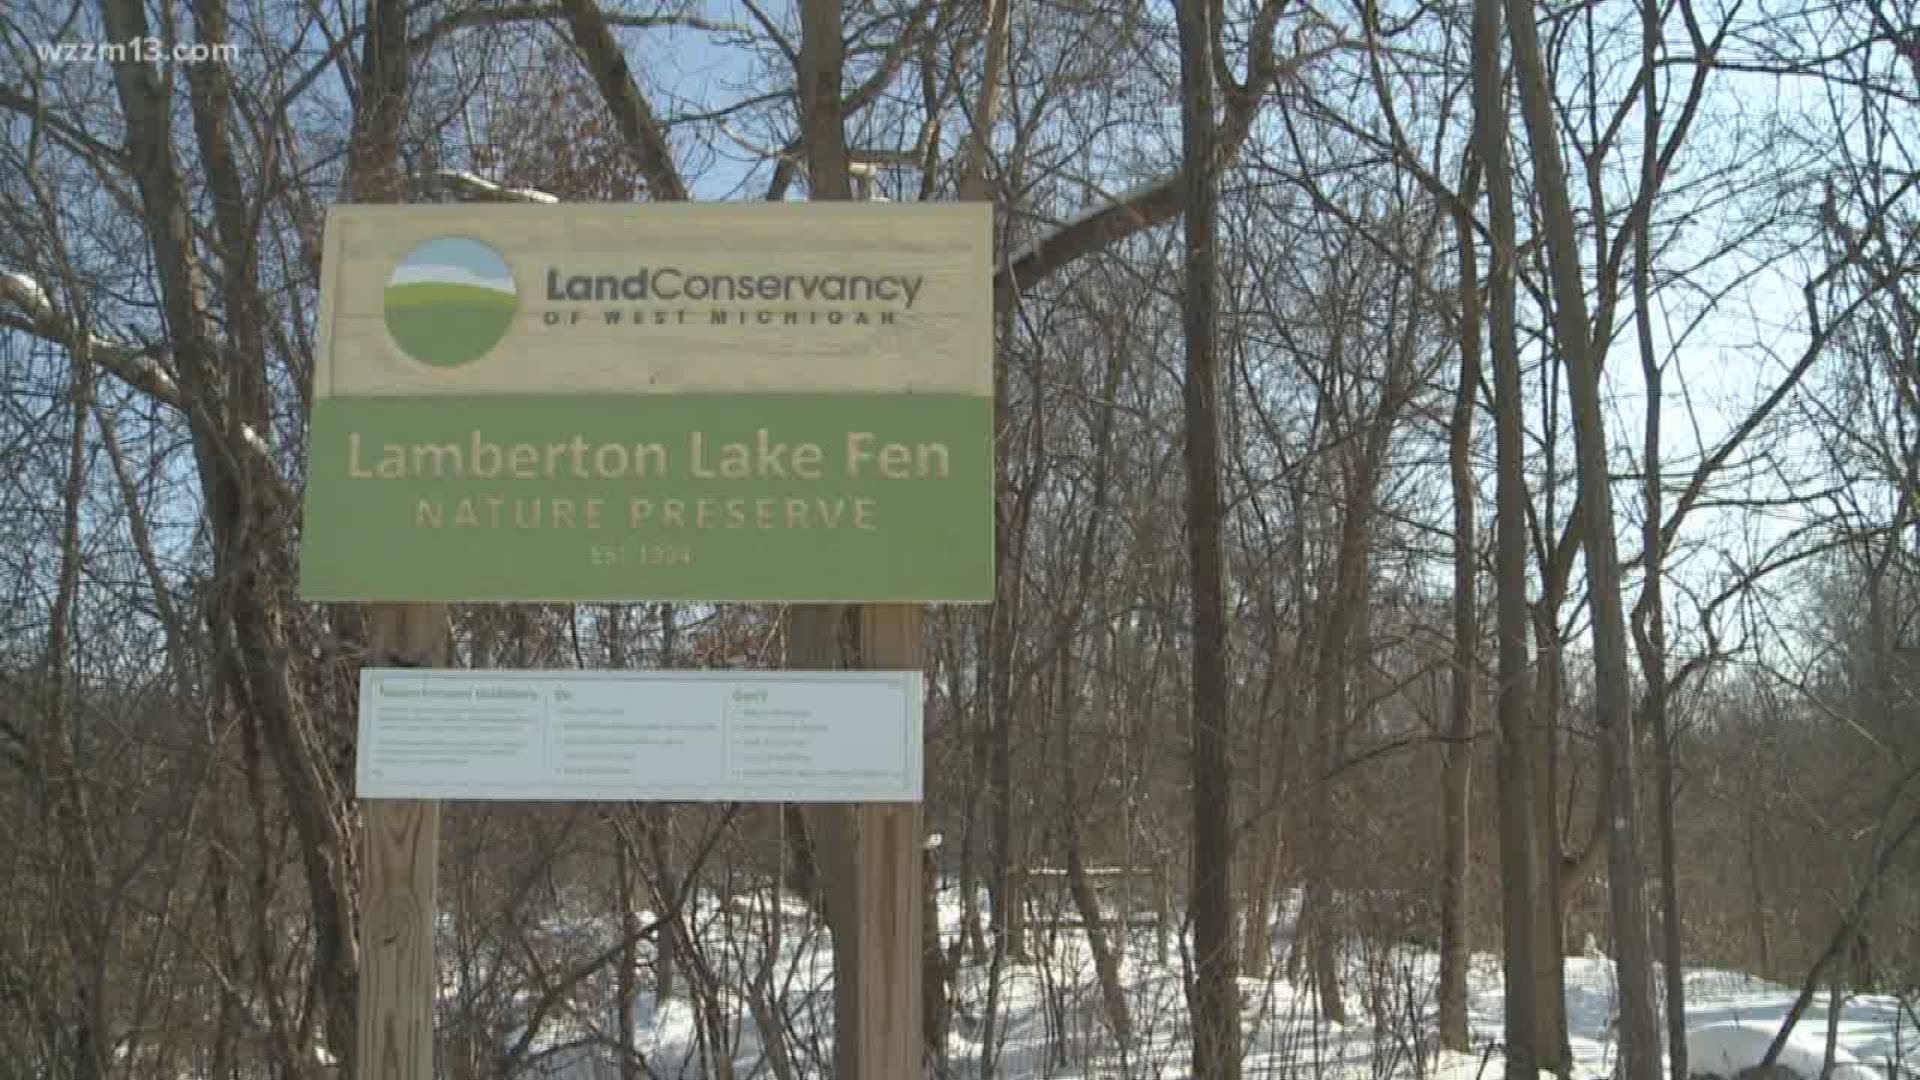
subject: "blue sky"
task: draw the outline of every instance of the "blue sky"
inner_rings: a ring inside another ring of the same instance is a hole
[[[480,242],[466,238],[450,237],[429,241],[413,249],[394,269],[389,284],[396,285],[426,282],[466,284],[511,293],[515,291],[511,272],[504,260],[491,248]]]

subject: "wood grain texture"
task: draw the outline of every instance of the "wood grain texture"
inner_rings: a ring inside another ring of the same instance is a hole
[[[905,804],[859,804],[851,807],[851,831],[856,849],[855,932],[860,941],[854,1008],[859,1013],[857,1071],[841,1080],[899,1080],[923,1074],[922,947],[920,917],[923,882],[920,866],[924,831],[921,803]],[[865,605],[860,611],[863,668],[920,670],[924,607],[920,605]]]
[[[437,801],[369,800],[362,802],[360,967],[355,1080],[433,1080],[433,1009],[437,980],[434,957],[439,809]],[[451,660],[451,637],[447,608],[439,604],[378,604],[367,607],[368,663],[385,666],[441,667]]]
[[[359,1080],[429,1080],[433,1075],[433,1007],[435,982],[433,944],[439,814],[437,802],[380,800],[362,804],[364,888],[357,1060]]]

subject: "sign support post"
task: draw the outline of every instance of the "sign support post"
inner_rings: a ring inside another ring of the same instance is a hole
[[[853,935],[856,939],[856,982],[849,996],[858,1015],[856,1067],[840,1080],[891,1080],[922,1075],[923,1044],[921,907],[923,882],[920,865],[924,831],[921,803],[857,804],[850,810],[856,875],[852,891]],[[920,667],[924,609],[922,605],[880,604],[860,608],[861,664],[868,668],[903,669]]]
[[[360,801],[363,845],[360,854],[363,880],[357,1028],[353,1074],[360,1080],[429,1080],[433,1075],[433,1031],[436,978],[434,958],[439,807],[436,801],[371,799]],[[368,609],[368,659],[376,663],[413,667],[444,666],[450,649],[446,607],[440,604],[376,604]]]
[[[920,863],[924,833],[922,805],[915,803],[826,803],[817,812],[825,894],[835,959],[835,1080],[893,1080],[921,1075],[923,1048],[921,908],[924,884]],[[852,666],[872,670],[919,670],[925,606],[916,604],[868,604],[847,609],[828,605],[797,605],[789,613],[789,665],[801,668],[832,668],[840,661],[841,615],[853,615],[858,623]]]
[[[845,807],[845,836],[852,873],[844,897],[844,928],[835,928],[836,951],[846,942],[854,951],[850,961],[839,965],[841,974],[853,977],[850,987],[836,986],[836,1051],[838,1080],[882,1080],[920,1075],[923,1042],[921,906],[924,883],[919,861],[925,831],[921,804],[865,804]],[[858,665],[867,668],[919,669],[922,663],[923,605],[871,604],[858,608]],[[860,184],[862,199],[871,197],[870,177]],[[839,1048],[850,1041],[851,1051]]]

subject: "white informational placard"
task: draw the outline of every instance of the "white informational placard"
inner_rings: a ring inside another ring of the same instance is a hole
[[[361,671],[357,787],[361,798],[596,801],[911,802],[922,798],[922,673],[914,671],[758,672],[679,671],[673,672],[481,671],[366,668]]]

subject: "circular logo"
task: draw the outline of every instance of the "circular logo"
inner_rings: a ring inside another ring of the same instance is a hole
[[[425,365],[451,367],[477,360],[497,344],[509,329],[517,302],[514,279],[505,260],[492,247],[470,238],[453,237],[430,240],[413,248],[394,266],[384,292],[385,324],[394,342],[406,355]]]

